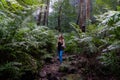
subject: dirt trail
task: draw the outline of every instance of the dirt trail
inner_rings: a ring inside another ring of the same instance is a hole
[[[72,79],[73,80],[72,77],[73,79],[74,77],[74,75],[78,75],[78,72],[76,66],[75,68],[76,65],[74,64],[77,64],[76,57],[78,56],[73,55],[69,55],[69,56],[65,54],[63,56],[63,62],[61,65],[57,56],[56,56],[52,59],[50,63],[46,63],[43,67],[39,73],[40,77],[39,80],[68,80],[68,78],[71,78],[71,79],[70,80]]]
[[[61,65],[57,56],[56,56],[52,58],[45,62],[45,64],[39,73],[39,80],[118,80],[113,78],[112,78],[109,76],[105,76],[101,71],[102,66],[100,65],[98,59],[97,61],[96,56],[89,57],[89,58],[83,55],[84,56],[80,55],[72,55],[64,54],[63,57],[63,62]]]

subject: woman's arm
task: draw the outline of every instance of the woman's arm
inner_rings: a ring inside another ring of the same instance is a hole
[[[65,42],[63,38],[63,45],[61,46],[65,47]]]

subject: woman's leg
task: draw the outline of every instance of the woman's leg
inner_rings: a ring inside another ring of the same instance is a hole
[[[61,64],[63,59],[62,58],[63,50],[60,50],[59,55],[59,59]]]
[[[60,50],[58,50],[58,56],[60,62]]]

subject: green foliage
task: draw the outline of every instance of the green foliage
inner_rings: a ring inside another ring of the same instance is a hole
[[[65,46],[66,44],[65,52],[69,53],[70,54],[79,53],[80,51],[80,49],[78,43],[78,39],[80,39],[76,37],[75,32],[73,32],[71,33],[63,35],[65,36]]]
[[[87,31],[87,32],[91,33],[89,32],[94,33],[95,29],[96,29],[96,25],[94,24],[89,24],[86,29]]]
[[[116,11],[111,11],[109,12],[108,12],[102,15],[101,16],[100,20],[103,21],[99,24],[104,27],[102,27],[102,28],[98,30],[98,37],[103,39],[106,45],[104,46],[104,44],[103,45],[104,47],[101,49],[101,53],[103,53],[100,57],[101,64],[102,64],[107,68],[105,69],[110,69],[108,70],[114,74],[114,75],[118,76],[120,74],[119,71],[120,73],[119,68],[120,70],[119,64],[120,58],[119,60],[120,55],[119,57],[120,47],[120,43],[119,39],[120,33],[119,35],[120,29],[119,23],[120,19],[119,16],[120,18],[120,13]]]
[[[113,74],[118,76],[119,75],[120,75],[119,69],[120,70],[119,62],[120,60],[116,53],[112,52],[108,52],[110,53],[106,53],[102,54],[101,58],[100,56],[101,64],[102,64],[110,70],[110,72],[114,73]]]
[[[70,25],[74,28],[80,38],[81,35],[80,35],[82,32],[79,26],[79,25],[76,24],[71,22]]]
[[[82,33],[80,28],[79,27],[79,26],[74,23],[70,23],[71,25],[74,29],[77,35],[73,35],[76,36],[76,40],[77,46],[71,47],[72,48],[80,50],[76,53],[81,53],[85,56],[86,56],[91,59],[96,58],[96,56],[98,56],[97,60],[90,63],[88,62],[85,68],[84,66],[84,69],[88,71],[87,74],[90,72],[91,75],[91,72],[101,76],[101,75],[105,76],[111,76],[111,75],[119,80],[120,70],[119,61],[120,63],[120,53],[119,55],[120,49],[120,43],[119,39],[120,33],[120,12],[118,11],[110,11],[103,14],[96,18],[99,22],[99,25],[93,24],[89,24],[91,25],[87,26],[87,29],[85,33]],[[95,68],[91,70],[91,66],[94,64],[95,67]],[[95,66],[96,65],[95,61],[99,61],[100,64],[97,64],[97,66]],[[67,42],[70,41],[69,39]],[[73,43],[73,41],[70,42]]]
[[[69,27],[69,22],[76,22],[76,16],[77,18],[75,7],[74,7],[68,2],[71,0],[63,0],[62,2],[58,2],[60,1],[55,2],[53,6],[52,5],[53,10],[54,11],[50,13],[49,20],[49,25],[48,26],[54,29],[57,29],[58,25],[58,17],[59,13],[58,15],[59,10],[59,6],[62,6],[62,10],[60,11],[62,11],[61,16],[61,26],[60,26],[62,30],[62,32],[67,32],[72,31],[72,27],[70,25]]]
[[[117,10],[117,6],[119,5],[118,2],[120,1],[116,0],[111,0],[113,1],[109,0],[93,0],[93,2],[92,3],[94,8],[93,9],[93,14],[102,14],[110,10]]]
[[[53,32],[46,27],[44,27],[40,26],[42,27],[37,27],[34,29],[30,31],[30,29],[28,28],[20,28],[16,34],[14,36],[11,41],[13,42],[11,42],[6,44],[5,43],[3,47],[5,48],[8,47],[11,51],[12,49],[11,53],[13,50],[16,55],[19,51],[22,52],[20,51],[31,54],[33,56],[38,59],[43,55],[46,54],[54,53],[55,47],[55,40]]]
[[[8,63],[4,65],[0,66],[0,79],[1,79],[8,80],[6,79],[15,80],[20,80],[20,78],[22,74],[21,69],[20,68],[22,64],[17,62],[12,62]]]
[[[88,55],[91,56],[91,53],[96,53],[97,52],[97,48],[95,44],[94,43],[94,39],[93,41],[94,37],[93,39],[94,34],[93,36],[90,36],[92,33],[91,34],[86,32],[87,33],[83,33],[80,28],[79,26],[74,23],[70,23],[71,25],[77,33],[79,38],[76,40],[77,44],[79,47],[80,53],[83,53]]]
[[[39,68],[43,65],[43,63],[42,59],[44,59],[48,58],[52,59],[56,49],[55,48],[56,39],[55,36],[55,32],[47,27],[43,26],[36,26],[33,16],[31,16],[36,7],[40,6],[46,0],[1,0],[0,3],[0,56],[0,78],[1,80],[5,79],[14,80],[20,80],[23,74],[27,74],[26,70],[32,73],[36,73]],[[69,0],[63,0],[63,2],[61,5],[58,1],[53,5],[54,11],[50,14],[49,18],[49,27],[53,28],[57,27],[57,22],[59,6],[62,5],[62,14],[61,21],[62,31],[65,32],[71,31],[73,32],[64,34],[65,38],[66,45],[65,52],[72,53],[70,54],[79,53],[92,57],[94,56],[94,54],[100,53],[100,62],[105,68],[109,70],[108,72],[112,72],[113,74],[118,75],[120,74],[120,69],[119,65],[120,59],[119,60],[120,54],[119,56],[120,48],[120,17],[120,12],[118,11],[107,11],[111,9],[118,10],[119,10],[119,5],[116,4],[117,0],[109,1],[111,0],[102,1],[104,0],[95,0],[94,5],[96,8],[93,10],[96,15],[96,13],[100,13],[107,12],[103,14],[96,17],[96,20],[100,23],[98,26],[95,24],[90,24],[87,28],[87,32],[83,34],[79,26],[74,23],[76,19],[76,12],[74,7],[70,5]],[[70,24],[69,26],[69,22],[71,22]]]
[[[38,69],[42,66],[42,62],[41,57],[46,55],[47,54],[51,54],[55,53],[55,41],[54,32],[48,28],[44,26],[36,26],[35,22],[32,19],[34,18],[31,16],[33,11],[32,9],[36,8],[34,7],[40,4],[37,3],[34,3],[34,0],[33,0],[23,3],[22,1],[10,0],[7,2],[6,0],[2,0],[1,2],[0,0],[0,10],[1,8],[0,15],[0,54],[1,52],[0,61],[0,79],[5,79],[6,80],[10,79],[11,80],[20,80],[21,77],[26,74],[27,75],[26,71],[30,71],[32,74],[37,73],[37,69]],[[13,62],[17,62],[22,64],[23,65],[19,67],[15,65],[13,65]],[[35,0],[35,1],[39,1],[37,0]],[[32,76],[27,76],[30,77]],[[32,1],[32,3],[30,2]]]
[[[112,26],[116,25],[117,21],[118,23],[120,19],[119,17],[120,15],[119,11],[109,11],[107,12],[102,15],[98,16],[98,20],[101,22],[103,22],[101,23],[108,26]]]
[[[80,42],[79,42],[81,50],[82,50],[82,53],[87,54],[90,56],[93,54],[91,53],[97,53],[97,48],[95,44],[93,42],[93,38],[91,37],[87,37],[80,39]]]
[[[119,74],[120,76],[120,69],[119,65],[120,59],[119,60],[120,54],[119,56],[120,48],[120,44],[119,39],[120,41],[119,37],[120,35],[119,31],[120,33],[120,24],[119,26],[120,20],[120,12],[116,11],[110,11],[108,12],[107,12],[103,14],[98,17],[97,16],[97,20],[98,20],[100,24],[98,26],[94,25],[89,25],[87,29],[87,32],[85,33],[80,32],[80,28],[76,24],[72,23],[71,24],[74,29],[78,35],[78,39],[76,40],[77,44],[78,46],[79,44],[80,53],[83,53],[85,56],[87,53],[87,57],[93,57],[95,53],[100,54],[102,55],[98,56],[100,61],[99,61],[104,68],[105,69],[101,68],[102,73],[104,73],[104,75],[109,75],[113,74],[113,76],[117,76],[117,78]]]
[[[117,11],[120,11],[120,6],[117,6]]]
[[[101,29],[99,29],[98,33],[99,31],[98,35],[102,37],[106,37],[107,36],[109,40],[111,38],[112,41],[116,39],[119,39],[118,35],[119,36],[120,35],[119,32],[120,28],[119,24],[120,18],[119,19],[120,13],[119,12],[111,11],[109,12],[108,12],[101,16],[101,19],[98,20],[102,21],[100,25],[104,26],[106,26]]]

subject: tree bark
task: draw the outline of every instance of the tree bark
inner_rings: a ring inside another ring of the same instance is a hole
[[[79,27],[81,28],[82,32],[85,32],[86,22],[86,0],[80,0],[80,22]]]
[[[46,24],[48,27],[48,22],[49,12],[50,0],[47,0],[47,13],[46,17],[47,16],[46,20]]]
[[[86,5],[87,3],[86,8],[86,19],[90,19],[90,8],[91,2],[90,4],[91,0],[86,0]]]
[[[78,23],[80,28],[81,28],[82,32],[85,32],[86,30],[86,20],[89,20],[91,18],[90,14],[91,16],[90,11],[91,13],[91,0],[80,0],[79,7],[79,17],[78,15],[79,19],[78,18],[77,22]],[[78,22],[79,21],[79,24]]]
[[[77,19],[76,24],[79,25],[79,20],[80,14],[79,12]]]
[[[58,15],[58,31],[61,32],[61,20],[62,8],[62,3],[59,8]]]
[[[40,11],[38,16],[37,25],[40,25],[41,24],[42,12],[42,6],[40,6]]]
[[[48,26],[48,20],[49,10],[50,0],[47,0],[46,3],[44,14],[43,23],[43,25]]]
[[[44,12],[43,23],[44,27],[46,24],[46,17],[47,11],[46,13],[47,9],[47,6],[45,6]]]
[[[77,15],[78,13],[76,24],[79,25],[80,25],[80,10],[81,12],[80,8],[80,4],[78,10],[78,11]]]

